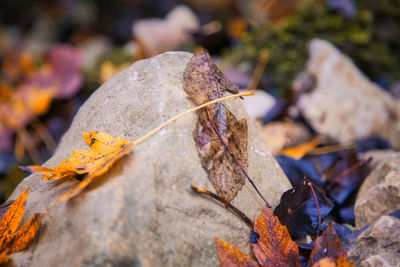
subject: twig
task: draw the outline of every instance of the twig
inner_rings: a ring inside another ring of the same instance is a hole
[[[17,136],[20,140],[23,146],[26,150],[27,151],[29,156],[34,163],[39,163],[41,160],[40,156],[37,150],[30,140],[29,137],[29,135],[27,131],[24,127],[21,127],[16,130],[16,132]]]
[[[250,91],[248,92],[231,95],[225,97],[219,98],[201,105],[186,111],[172,118],[171,119],[152,130],[148,133],[142,137],[133,142],[134,146],[140,143],[157,132],[163,128],[167,125],[180,118],[190,113],[218,102],[242,96],[247,96],[254,95],[254,92]]]
[[[199,187],[193,184],[191,184],[191,188],[194,192],[207,195],[215,199],[225,205],[226,207],[231,209],[248,224],[251,228],[252,229],[254,229],[254,223],[241,211],[230,203],[225,200],[217,195],[205,189]]]
[[[326,146],[315,148],[307,153],[310,155],[317,155],[330,153],[339,151],[344,150],[348,150],[357,148],[357,145],[353,143],[349,144],[343,145],[334,145]]]
[[[269,59],[270,55],[268,51],[269,50],[262,50],[258,61],[256,67],[255,67],[247,87],[247,90],[255,90],[261,80],[262,74]]]
[[[314,200],[315,200],[318,216],[318,226],[317,235],[321,234],[320,233],[321,221],[321,217],[319,205],[318,200],[317,198],[311,182],[307,182],[307,184],[310,188],[312,192]]]
[[[361,160],[360,160],[345,170],[336,177],[333,181],[333,183],[339,183],[339,181],[352,172],[359,168],[368,164],[372,161],[372,159],[371,157],[367,159],[367,161]]]
[[[32,127],[42,140],[44,143],[48,151],[51,152],[54,148],[56,144],[55,140],[54,139],[49,132],[45,126],[36,118],[35,122],[31,124],[32,126]]]

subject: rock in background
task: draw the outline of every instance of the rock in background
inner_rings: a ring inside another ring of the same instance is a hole
[[[376,135],[387,139],[396,147],[400,147],[400,101],[391,96],[369,80],[365,75],[361,73],[349,58],[328,42],[320,39],[313,39],[309,45],[310,58],[305,71],[295,82],[294,87],[300,95],[297,102],[297,107],[306,119],[318,133],[325,135],[341,143],[345,143],[361,138]]]
[[[25,188],[30,188],[25,219],[37,212],[46,212],[37,239],[27,250],[13,255],[16,266],[216,266],[218,262],[214,241],[214,236],[233,243],[245,252],[249,252],[249,229],[245,223],[226,208],[209,198],[194,194],[190,189],[191,182],[214,191],[200,162],[192,134],[198,117],[194,114],[189,114],[168,126],[151,138],[135,147],[132,153],[119,161],[105,174],[80,195],[66,203],[59,202],[57,198],[77,183],[69,182],[62,184],[41,180],[41,174],[34,174],[24,179],[11,196],[14,200]],[[57,166],[76,149],[87,149],[82,137],[82,132],[98,130],[133,141],[175,115],[193,107],[183,89],[183,71],[192,54],[186,53],[175,53],[169,52],[153,58],[137,62],[108,81],[93,94],[80,109],[68,131],[64,136],[52,158],[43,165],[52,167]],[[281,194],[289,188],[290,184],[275,160],[264,144],[255,124],[248,120],[248,174],[273,206],[277,206]],[[232,203],[254,220],[261,212],[265,204],[247,182]],[[248,117],[238,98],[224,103],[229,110],[239,119]]]
[[[355,206],[355,215],[357,228],[361,228],[372,221],[377,219],[382,216],[390,214],[400,208],[400,153],[395,157],[389,158],[380,163],[369,175],[364,181],[357,195]]]
[[[388,267],[395,266],[399,266],[400,258],[399,247],[400,249],[400,220],[391,216],[382,216],[381,218],[370,226],[363,232],[358,237],[348,253],[349,260],[358,266],[368,267],[377,266],[383,266]]]

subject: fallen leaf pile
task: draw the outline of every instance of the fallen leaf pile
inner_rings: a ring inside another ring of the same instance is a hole
[[[36,213],[19,229],[18,228],[20,224],[25,211],[25,202],[27,198],[28,194],[28,189],[22,193],[8,208],[7,212],[2,216],[0,224],[0,263],[3,263],[7,261],[12,257],[8,256],[13,253],[18,252],[24,249],[28,246],[35,236],[38,230],[40,225],[40,221],[44,214]]]
[[[33,172],[40,172],[44,173],[43,179],[47,180],[76,179],[81,180],[78,185],[60,197],[60,200],[66,200],[79,194],[85,187],[91,183],[93,179],[104,173],[120,158],[130,152],[133,145],[132,143],[119,137],[115,138],[108,134],[98,131],[83,133],[84,140],[91,150],[74,150],[72,156],[61,163],[58,167],[52,168],[37,166],[31,166],[23,167],[23,169]]]
[[[34,58],[31,54],[22,52],[20,53],[15,52],[7,56],[1,64],[0,73],[2,77],[0,83],[0,152],[8,152],[12,151],[13,145],[13,135],[16,131],[18,139],[24,139],[23,145],[27,151],[32,150],[32,144],[25,144],[33,142],[27,137],[23,137],[23,129],[38,117],[48,112],[52,100],[56,98],[61,99],[70,98],[76,94],[81,88],[83,83],[83,77],[79,70],[81,65],[82,57],[80,51],[68,45],[55,45],[49,51],[46,57],[40,58],[41,57]],[[15,147],[15,153],[17,158],[22,159],[19,152]],[[33,161],[38,160],[34,155],[29,155]]]
[[[251,240],[253,251],[258,263],[249,256],[243,253],[235,246],[223,241],[216,239],[217,252],[220,260],[221,267],[238,267],[263,266],[268,267],[301,266],[298,245],[292,239],[286,227],[280,223],[279,219],[273,215],[272,210],[266,207],[263,213],[256,221],[254,225],[254,229],[251,233]],[[346,256],[338,237],[332,225],[329,225],[327,229],[316,239],[315,244],[308,261],[307,267],[313,267],[317,266],[322,267],[349,267],[354,265],[347,261]]]

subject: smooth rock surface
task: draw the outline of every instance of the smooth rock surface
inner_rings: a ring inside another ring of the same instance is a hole
[[[398,155],[380,163],[367,177],[361,186],[357,195],[355,206],[355,211],[356,227],[361,228],[370,222],[384,215],[386,215],[400,208],[400,153]]]
[[[221,205],[209,198],[193,193],[190,188],[191,183],[214,191],[201,164],[192,134],[196,124],[197,115],[189,114],[168,126],[149,139],[135,147],[132,153],[120,160],[105,174],[80,195],[65,204],[58,201],[58,197],[77,184],[70,182],[59,185],[55,182],[41,180],[41,174],[34,174],[24,179],[11,196],[14,200],[24,189],[30,188],[24,221],[35,212],[46,212],[37,239],[27,250],[12,255],[17,266],[216,266],[218,262],[214,241],[214,237],[231,242],[245,252],[250,252],[249,229],[243,221]],[[95,92],[80,109],[67,133],[63,137],[53,157],[43,165],[52,167],[57,166],[76,149],[87,149],[82,137],[82,132],[99,130],[134,141],[173,116],[193,107],[183,89],[183,70],[193,54],[181,52],[169,52],[150,59],[137,62],[108,81]],[[273,157],[264,144],[255,124],[248,120],[248,173],[273,206],[277,206],[281,194],[291,186],[289,182]],[[247,181],[243,188],[232,202],[253,220],[261,214],[264,203]],[[248,118],[240,99],[234,99],[223,103],[239,119]]]
[[[310,58],[305,71],[294,83],[294,89],[301,92],[296,105],[306,119],[316,131],[342,143],[350,142],[356,139],[374,135],[382,137],[390,141],[394,147],[400,147],[400,101],[385,92],[361,73],[350,59],[328,42],[320,39],[315,39],[310,42],[309,49]]]
[[[391,216],[382,216],[381,218],[370,226],[363,232],[358,237],[355,242],[351,247],[348,253],[349,260],[357,266],[370,267],[380,266],[385,267],[399,266],[400,260],[400,220]]]

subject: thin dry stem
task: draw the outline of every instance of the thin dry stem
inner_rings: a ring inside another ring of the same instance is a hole
[[[24,127],[22,127],[16,130],[16,132],[17,136],[20,140],[23,146],[26,150],[27,151],[29,156],[33,162],[37,163],[41,161],[41,159],[38,151],[37,150],[29,137],[29,133],[27,131]]]
[[[152,130],[148,133],[142,137],[133,142],[134,146],[140,143],[149,137],[153,135],[163,128],[169,124],[182,117],[188,114],[210,105],[216,103],[226,100],[242,96],[247,96],[254,95],[254,92],[250,91],[248,92],[231,95],[225,97],[219,98],[201,105],[194,108],[181,113],[164,123]]]
[[[341,150],[345,150],[356,149],[357,147],[357,145],[353,143],[349,144],[341,145],[333,145],[315,148],[307,153],[310,155],[319,155],[324,154],[341,151]]]
[[[311,182],[307,182],[307,184],[310,188],[312,192],[314,200],[315,200],[318,216],[318,225],[317,234],[318,236],[320,232],[321,222],[321,217],[319,205],[317,197],[314,190]]]
[[[252,75],[247,87],[247,90],[255,90],[261,80],[262,74],[268,61],[270,57],[269,51],[267,50],[263,50],[260,55],[259,59],[255,68]]]
[[[201,188],[193,184],[191,184],[191,188],[194,192],[207,195],[215,199],[225,205],[226,207],[231,209],[248,224],[251,228],[252,229],[254,229],[254,223],[241,211],[230,203],[225,200],[217,195],[203,188]]]
[[[54,139],[51,135],[47,129],[40,120],[36,119],[34,123],[32,123],[32,127],[44,143],[48,151],[52,151],[56,145],[56,143]]]

